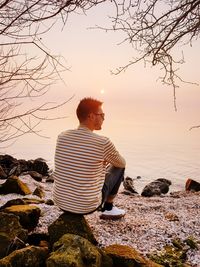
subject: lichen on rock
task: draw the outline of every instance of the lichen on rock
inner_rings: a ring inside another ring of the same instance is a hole
[[[81,267],[112,267],[112,263],[111,259],[107,264],[103,260],[103,254],[101,254],[100,250],[90,242],[86,239],[80,236],[71,234],[65,234],[55,243],[53,247],[53,251],[48,259],[46,263],[48,267],[72,266]],[[102,262],[104,262],[103,266]]]

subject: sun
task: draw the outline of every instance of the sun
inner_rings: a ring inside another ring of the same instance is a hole
[[[104,94],[105,92],[104,88],[103,90],[102,88],[100,91],[101,94]]]

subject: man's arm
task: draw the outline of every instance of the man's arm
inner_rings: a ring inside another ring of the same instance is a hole
[[[116,167],[125,168],[126,162],[125,160],[116,149],[113,143],[108,139],[107,140],[107,141],[105,145],[104,152],[104,160],[109,163]]]

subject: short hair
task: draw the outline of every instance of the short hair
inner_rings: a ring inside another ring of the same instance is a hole
[[[76,114],[80,122],[83,122],[87,118],[90,113],[95,113],[97,112],[99,107],[104,103],[100,101],[92,98],[90,97],[89,97],[81,100],[76,110]]]

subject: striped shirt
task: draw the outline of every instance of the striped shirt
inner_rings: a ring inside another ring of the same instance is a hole
[[[82,214],[90,212],[96,209],[101,204],[101,191],[104,183],[106,164],[109,163],[117,167],[125,168],[125,160],[120,155],[111,141],[106,137],[98,135],[87,128],[80,126],[78,129],[68,130],[60,134],[57,141],[55,156],[54,187],[53,192],[53,197],[55,202],[61,209],[75,213],[82,213]]]

